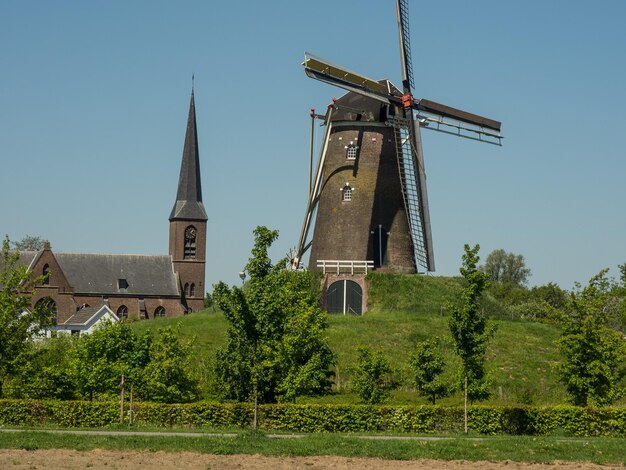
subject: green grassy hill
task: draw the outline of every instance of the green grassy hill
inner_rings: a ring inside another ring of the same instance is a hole
[[[417,395],[413,389],[408,363],[415,343],[435,335],[449,339],[447,303],[456,301],[460,295],[460,279],[444,277],[375,274],[369,276],[368,312],[360,317],[336,315],[329,316],[328,336],[331,348],[337,355],[335,394],[319,398],[299,398],[298,402],[319,402],[352,403],[359,401],[349,391],[350,369],[356,360],[356,348],[361,345],[382,351],[390,360],[396,369],[403,385],[393,396],[392,404],[426,403],[426,399]],[[559,335],[559,329],[556,325],[502,319],[501,308],[492,301],[486,305],[486,310],[499,319],[494,319],[497,329],[488,351],[487,366],[492,378],[492,403],[552,404],[565,402],[565,391],[557,381],[552,366],[559,358],[555,342]],[[181,318],[168,318],[134,323],[133,327],[139,332],[145,329],[169,325],[177,327],[182,338],[195,338],[194,351],[194,364],[203,384],[203,392],[208,399],[214,397],[214,384],[211,371],[216,349],[224,343],[227,324],[220,312],[198,312]],[[449,342],[441,347],[448,364],[449,381],[453,381],[458,362]],[[463,396],[458,393],[440,402],[446,404],[460,404]]]

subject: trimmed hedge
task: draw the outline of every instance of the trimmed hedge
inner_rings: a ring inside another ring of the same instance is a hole
[[[260,428],[270,431],[323,432],[460,433],[463,426],[463,408],[425,405],[417,406],[325,405],[272,404],[260,406],[259,413]],[[537,407],[478,406],[469,407],[468,425],[473,432],[490,435],[503,434],[549,435],[558,433],[576,436],[626,436],[626,408],[583,408],[571,406]],[[120,411],[118,402],[48,401],[22,400],[0,400],[0,426],[21,425],[25,426],[100,427],[118,424]],[[133,407],[135,423],[166,427],[176,426],[221,428],[250,426],[253,410],[251,404],[197,402],[190,404],[135,403]]]

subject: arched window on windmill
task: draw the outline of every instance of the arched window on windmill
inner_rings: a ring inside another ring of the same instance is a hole
[[[352,141],[346,146],[345,145],[346,153],[346,159],[349,160],[356,160],[359,147]]]
[[[341,189],[342,193],[342,201],[347,202],[352,201],[352,199],[354,188],[348,183],[346,183],[344,187]]]

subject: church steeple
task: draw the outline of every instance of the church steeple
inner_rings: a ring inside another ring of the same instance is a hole
[[[207,215],[202,200],[201,181],[193,86],[192,91],[177,194],[176,201],[169,218],[170,233],[169,240],[169,251],[177,277],[185,311],[198,311],[202,309],[204,304],[204,288],[206,253]]]
[[[195,107],[193,86],[192,89],[187,126],[177,193],[176,201],[170,215],[169,220],[188,220],[207,221],[207,215],[202,200],[200,168],[198,146]]]

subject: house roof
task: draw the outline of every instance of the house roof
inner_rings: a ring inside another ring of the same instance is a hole
[[[170,256],[164,255],[101,254],[85,253],[69,253],[55,252],[54,255],[68,282],[74,289],[75,293],[96,294],[113,294],[169,296],[179,296],[177,281]]]
[[[57,326],[57,330],[67,329],[67,327],[89,327],[95,323],[108,313],[113,320],[117,321],[117,317],[109,307],[105,305],[102,305],[98,307],[85,307],[81,309],[68,318],[65,322]]]
[[[91,307],[84,307],[75,313],[66,320],[62,325],[86,325],[89,321],[101,308]]]
[[[170,221],[178,219],[207,221],[207,215],[202,200],[201,180],[198,145],[196,120],[194,94],[192,89],[185,140],[177,193],[176,200],[169,219]]]

